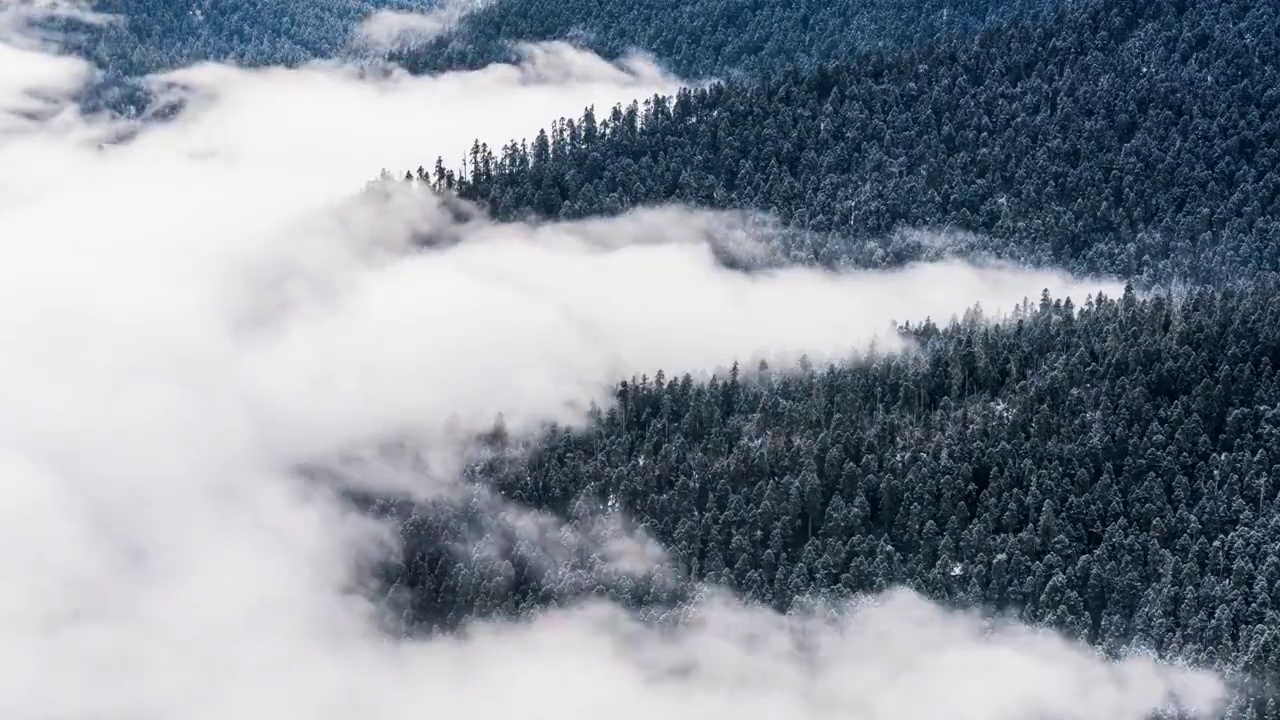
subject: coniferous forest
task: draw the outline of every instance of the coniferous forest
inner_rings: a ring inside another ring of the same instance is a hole
[[[782,71],[761,82],[731,82],[558,121],[531,139],[499,148],[477,147],[456,171],[428,173],[436,185],[483,202],[500,216],[578,217],[671,200],[709,206],[768,209],[804,232],[787,252],[795,261],[879,267],[946,252],[1064,265],[1075,271],[1113,273],[1143,282],[1227,282],[1251,272],[1280,270],[1280,116],[1280,10],[1265,0],[1159,2],[1117,1],[1063,7],[1049,22],[1016,21],[974,36],[956,33],[904,51],[869,50],[838,61]],[[869,243],[914,226],[968,231],[955,247]]]
[[[475,64],[499,55],[503,33],[570,37],[606,54],[640,46],[684,71],[722,78],[703,88],[583,112],[498,148],[477,142],[466,158],[424,163],[406,177],[480,203],[500,218],[580,218],[665,202],[771,211],[789,226],[773,248],[789,262],[879,268],[945,256],[996,258],[1122,276],[1131,282],[1122,297],[1040,298],[995,324],[974,313],[901,325],[920,349],[786,375],[751,366],[704,379],[658,375],[626,379],[585,431],[551,429],[534,443],[493,447],[471,470],[487,491],[590,526],[619,510],[671,551],[679,577],[724,586],[783,612],[815,596],[846,596],[904,584],[947,604],[1010,611],[1114,653],[1144,652],[1223,670],[1244,688],[1227,711],[1232,717],[1279,718],[1273,684],[1280,667],[1280,386],[1280,12],[1266,0],[1115,0],[1041,5],[966,3],[946,12],[922,2],[900,11],[876,4],[726,6],[713,3],[599,5],[500,3],[469,18],[460,41],[442,41],[408,53],[408,65]],[[475,616],[518,614],[593,593],[660,616],[694,590],[686,582],[611,574],[588,552],[553,567],[508,527],[476,527],[456,503],[417,509],[384,504],[379,511],[402,516],[403,558],[385,570],[406,626],[438,631]],[[452,548],[479,532],[490,552],[462,557]],[[686,13],[698,33],[651,20],[662,12]],[[951,231],[942,245],[909,230],[924,227]]]
[[[911,318],[896,329],[914,348],[784,372],[759,363],[700,377],[671,371],[618,379],[610,405],[594,408],[585,428],[549,427],[535,437],[485,436],[466,470],[468,497],[416,503],[393,497],[352,497],[365,511],[397,521],[403,545],[378,570],[378,596],[408,634],[449,632],[476,618],[517,617],[592,596],[607,597],[651,619],[668,617],[709,584],[786,613],[818,598],[844,598],[904,585],[946,605],[1009,613],[1117,656],[1137,652],[1222,671],[1237,687],[1226,714],[1233,720],[1280,720],[1280,139],[1280,5],[1273,0],[741,0],[494,0],[479,4],[449,32],[389,55],[412,73],[432,73],[510,60],[517,41],[563,40],[613,59],[641,51],[696,87],[533,123],[528,135],[494,147],[477,140],[465,158],[406,157],[393,174],[507,220],[575,220],[666,203],[768,212],[788,230],[771,239],[778,262],[836,268],[888,268],[944,257],[1003,261],[1118,277],[1128,285],[1120,296],[1036,297],[990,318],[978,307],[957,318]],[[414,2],[273,3],[128,1],[99,5],[134,18],[129,24],[77,30],[77,50],[122,79],[207,57],[267,65],[331,56],[348,45],[350,22],[375,8],[422,9]],[[669,564],[639,574],[619,572],[602,554],[602,537],[641,532],[669,553]],[[568,522],[555,554],[489,510],[508,505]],[[139,101],[119,89],[105,103]]]

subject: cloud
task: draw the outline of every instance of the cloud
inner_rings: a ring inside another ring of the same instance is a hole
[[[0,132],[13,132],[46,121],[66,107],[58,100],[65,97],[68,91],[79,87],[81,82],[79,76],[84,69],[73,61],[9,45],[0,45]]]
[[[383,51],[397,49],[432,40],[452,30],[461,18],[486,4],[485,0],[446,0],[437,7],[427,12],[411,12],[388,10],[381,10],[373,13],[362,22],[356,33],[356,43],[358,47]]]
[[[93,70],[81,61],[47,51],[53,41],[50,33],[41,29],[41,21],[72,18],[78,21],[99,24],[109,21],[105,16],[90,11],[80,4],[63,0],[0,0],[0,134],[8,134],[38,126],[47,127],[51,119],[69,110],[69,97],[91,79]]]
[[[82,24],[101,25],[119,21],[117,16],[95,10],[91,3],[81,0],[0,0],[0,32],[4,32],[6,43],[27,44],[34,42],[46,42],[51,39],[44,35],[46,22],[70,19]]]
[[[1134,662],[1115,667],[1049,636],[980,636],[967,621],[898,595],[856,615],[844,633],[818,630],[817,656],[798,655],[787,647],[789,621],[729,602],[707,607],[701,624],[672,633],[647,630],[608,608],[570,610],[525,623],[474,627],[469,635],[427,642],[398,642],[378,632],[374,607],[360,592],[360,557],[386,540],[386,529],[294,471],[299,464],[402,433],[447,447],[460,431],[487,427],[501,410],[516,431],[549,419],[572,421],[624,373],[691,370],[754,355],[842,355],[885,336],[889,319],[957,313],[976,300],[993,309],[1039,293],[1113,286],[1052,273],[940,263],[889,273],[830,274],[800,268],[745,276],[719,266],[707,238],[742,234],[740,218],[667,207],[578,224],[508,225],[459,218],[443,201],[401,185],[351,196],[379,168],[460,156],[476,135],[496,143],[529,130],[528,123],[675,87],[653,66],[615,66],[560,45],[537,47],[522,64],[428,78],[370,74],[332,65],[251,71],[209,64],[187,68],[154,80],[190,101],[177,118],[145,128],[75,114],[69,100],[89,68],[77,61],[27,53],[0,87],[0,430],[0,716],[21,719],[388,718],[416,714],[615,716],[821,717],[837,708],[869,720],[946,710],[994,720],[1035,713],[1103,720],[1134,718],[1173,695],[1207,702],[1220,688],[1212,677]],[[428,494],[440,473],[360,473],[352,482]],[[462,240],[420,253],[409,245],[425,234]],[[137,130],[126,143],[106,143],[123,129]]]

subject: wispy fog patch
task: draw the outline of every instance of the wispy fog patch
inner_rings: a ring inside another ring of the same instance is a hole
[[[643,626],[608,605],[592,605],[549,614],[532,623],[474,627],[466,643],[450,646],[460,657],[457,677],[504,678],[502,698],[486,698],[480,713],[528,712],[539,704],[547,686],[557,687],[554,704],[566,717],[583,718],[606,714],[623,718],[662,717],[818,718],[841,717],[869,720],[947,716],[971,720],[1015,720],[1033,715],[1087,720],[1138,720],[1159,704],[1207,708],[1220,700],[1220,686],[1208,675],[1163,667],[1136,658],[1116,665],[1058,637],[1016,626],[986,624],[966,615],[945,611],[910,593],[896,592],[839,608],[836,617],[781,616],[721,597],[707,597],[696,620],[664,632]],[[537,666],[527,666],[525,658],[543,659]]]
[[[383,51],[401,49],[432,40],[451,31],[462,17],[488,4],[491,0],[445,0],[436,7],[422,12],[411,12],[388,10],[377,11],[363,21],[356,33],[356,45],[361,48]]]
[[[499,143],[554,117],[674,88],[679,83],[640,61],[619,67],[562,45],[534,46],[521,64],[427,78],[367,73],[331,65],[249,71],[210,63],[154,79],[188,102],[172,121],[122,134],[122,122],[83,118],[69,104],[88,67],[2,40],[0,95],[0,470],[0,717],[197,720],[233,718],[398,718],[423,713],[483,717],[785,717],[932,718],[943,712],[991,720],[1032,715],[1127,720],[1173,698],[1208,703],[1221,689],[1214,677],[1142,663],[1111,664],[1051,636],[981,635],[968,622],[915,599],[891,596],[841,629],[811,628],[813,653],[791,650],[789,620],[730,602],[705,607],[699,625],[668,631],[649,630],[608,607],[566,610],[524,623],[481,626],[464,636],[421,642],[395,640],[382,632],[376,607],[362,591],[366,560],[389,540],[387,528],[343,502],[332,485],[310,479],[300,465],[393,437],[410,436],[448,461],[457,439],[490,428],[498,411],[515,433],[551,420],[573,422],[619,378],[634,371],[690,370],[752,356],[840,356],[874,342],[893,343],[889,320],[956,314],[975,301],[1003,307],[1045,289],[1076,294],[1114,286],[1052,272],[937,262],[890,273],[828,273],[798,268],[743,275],[716,262],[714,237],[742,234],[733,217],[670,208],[569,225],[496,224],[404,184],[353,194],[378,169],[463,155],[475,136]],[[449,485],[450,472],[356,472],[345,485],[424,496]],[[660,549],[604,543],[605,552],[628,571],[660,559]],[[545,532],[546,518],[525,518],[530,538]],[[453,236],[428,252],[417,247],[426,236]]]

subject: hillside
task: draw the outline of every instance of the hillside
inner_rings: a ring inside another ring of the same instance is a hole
[[[443,158],[410,174],[436,190],[481,202],[500,218],[580,219],[660,203],[768,210],[792,229],[775,237],[775,249],[790,263],[886,268],[943,256],[999,258],[1123,276],[1139,287],[1187,287],[1175,295],[1043,299],[992,325],[977,309],[953,325],[940,318],[900,328],[920,343],[919,354],[866,358],[793,376],[737,366],[728,378],[632,377],[584,431],[551,430],[534,443],[498,444],[468,472],[478,488],[533,510],[571,519],[584,534],[619,512],[671,551],[673,567],[659,574],[622,577],[580,547],[554,569],[510,527],[480,523],[462,506],[377,505],[401,523],[404,555],[385,569],[392,605],[410,632],[442,631],[475,616],[518,615],[594,593],[659,618],[679,607],[706,581],[786,612],[818,596],[843,597],[904,584],[955,607],[1009,608],[1027,622],[1053,627],[1115,655],[1137,652],[1223,670],[1244,689],[1227,716],[1275,719],[1280,587],[1280,489],[1275,480],[1280,316],[1280,162],[1280,19],[1273,4],[1256,0],[1117,1],[1060,6],[1049,18],[1007,18],[975,34],[947,34],[904,46],[886,43],[729,81],[556,121],[532,138],[493,149],[479,143],[454,169]],[[714,51],[676,51],[676,66],[704,71],[732,64]],[[479,535],[486,551],[464,557],[454,550]],[[918,228],[950,230],[943,244]]]
[[[758,0],[745,2],[661,0],[619,3],[584,0],[496,0],[467,15],[452,34],[393,54],[394,59],[415,71],[436,71],[459,67],[474,67],[512,58],[511,43],[567,39],[612,59],[637,50],[649,54],[683,78],[728,77],[751,78],[797,65],[806,66],[843,58],[869,47],[906,47],[935,36],[951,33],[972,33],[1012,18],[1038,17],[1056,4],[1053,0],[847,0],[774,3]]]
[[[437,165],[433,183],[485,203],[498,216],[580,217],[662,202],[768,210],[802,231],[786,251],[795,261],[880,267],[940,254],[987,255],[1155,282],[1232,280],[1242,273],[1280,270],[1280,33],[1276,5],[1260,0],[1226,3],[1215,0],[1118,0],[1062,9],[1049,23],[1012,23],[974,38],[953,35],[907,51],[869,51],[850,61],[787,71],[760,81],[730,82],[556,123],[530,140],[493,149],[477,147],[452,179]],[[962,230],[948,247],[926,246],[898,230],[926,227]]]
[[[992,326],[977,312],[945,328],[930,321],[901,329],[921,342],[920,354],[879,356],[862,363],[814,368],[794,377],[754,368],[703,382],[684,377],[639,377],[617,387],[617,403],[581,432],[552,429],[534,444],[499,452],[468,471],[480,494],[463,505],[378,504],[378,512],[399,518],[404,546],[401,560],[385,568],[391,603],[409,631],[443,630],[475,617],[521,614],[595,593],[658,617],[688,600],[695,580],[723,586],[783,612],[817,595],[841,597],[905,585],[954,606],[1014,610],[1023,621],[1053,627],[1114,654],[1142,651],[1255,682],[1228,712],[1236,717],[1277,718],[1273,680],[1280,668],[1280,486],[1274,452],[1280,437],[1280,283],[1274,275],[1234,290],[1199,290],[1182,299],[1090,298],[1081,305],[1047,296]],[[510,525],[482,521],[486,486],[519,506],[570,519],[585,539],[613,512],[622,512],[672,553],[675,574],[618,575],[584,539],[554,562]]]

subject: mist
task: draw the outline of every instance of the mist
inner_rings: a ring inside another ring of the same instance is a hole
[[[453,29],[460,20],[468,14],[487,5],[490,0],[444,0],[430,10],[419,12],[384,10],[378,11],[368,16],[356,31],[355,44],[358,48],[384,51],[402,48],[429,41],[446,34]]]
[[[608,220],[530,225],[466,219],[421,188],[398,184],[357,192],[379,169],[461,157],[476,136],[495,145],[535,130],[528,124],[677,88],[680,82],[642,59],[614,65],[562,44],[528,46],[522,63],[424,79],[330,64],[254,70],[205,63],[150,79],[159,95],[185,101],[178,116],[156,125],[79,114],[73,98],[93,69],[0,22],[0,348],[0,472],[5,488],[0,517],[0,716],[23,719],[375,718],[420,714],[599,716],[925,718],[943,712],[988,720],[1036,715],[1125,720],[1171,702],[1210,708],[1223,694],[1215,676],[1134,659],[1116,665],[1062,639],[1014,627],[993,634],[912,596],[895,594],[853,609],[837,624],[789,620],[724,598],[707,604],[695,624],[668,631],[652,630],[608,606],[567,609],[522,622],[475,625],[464,636],[405,642],[381,633],[356,560],[388,541],[388,528],[349,509],[329,487],[303,481],[297,465],[404,434],[448,457],[460,435],[487,428],[500,411],[515,433],[549,422],[581,423],[591,402],[606,403],[612,383],[632,373],[696,371],[746,358],[840,358],[872,346],[902,351],[890,321],[950,317],[977,302],[994,310],[1049,289],[1057,295],[1119,290],[1114,283],[1045,271],[944,262],[884,273],[784,269],[747,275],[721,266],[713,248],[743,234],[743,217],[678,208],[646,209]],[[352,475],[368,488],[429,495],[452,481],[439,472]],[[811,651],[792,648],[795,621],[813,641]],[[423,252],[419,240],[440,235],[457,241]]]

